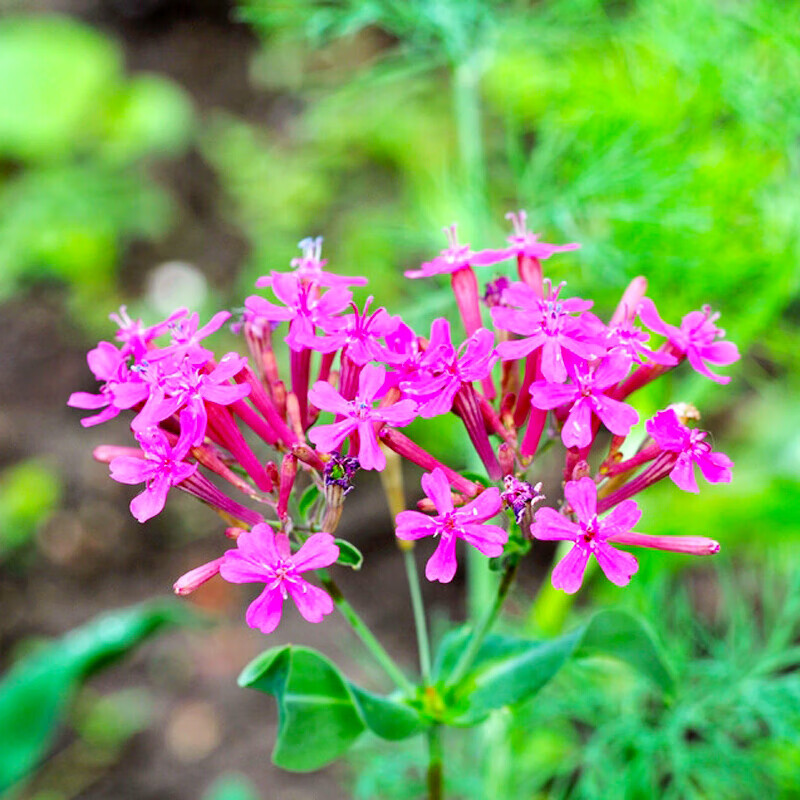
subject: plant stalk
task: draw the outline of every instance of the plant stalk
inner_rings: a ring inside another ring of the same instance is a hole
[[[462,679],[472,664],[486,635],[492,627],[507,596],[516,574],[518,563],[515,559],[507,565],[500,582],[494,602],[484,615],[473,632],[467,645],[447,681],[446,688],[454,686]]]
[[[428,800],[443,800],[444,795],[443,788],[443,762],[442,729],[441,724],[434,724],[428,730],[427,734],[429,754],[429,761],[427,775]]]
[[[324,571],[320,569],[322,583],[340,612],[351,626],[356,634],[372,655],[397,686],[399,688],[410,695],[414,693],[415,689],[385,649],[380,643],[366,624],[349,604],[336,584]]]
[[[425,611],[416,561],[413,550],[409,548],[402,548],[412,605],[419,654],[420,666],[423,681],[426,685],[430,682],[431,666],[431,661],[429,641]]]

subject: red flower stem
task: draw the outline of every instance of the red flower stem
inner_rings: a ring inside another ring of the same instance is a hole
[[[454,488],[468,497],[474,497],[481,491],[483,487],[462,476],[441,462],[406,436],[398,431],[388,427],[383,427],[378,434],[380,438],[390,449],[426,470],[431,471],[437,467],[441,468]]]
[[[464,383],[456,393],[452,410],[461,417],[469,437],[491,480],[499,480],[502,475],[502,470],[490,442],[476,392],[472,384]]]
[[[310,349],[305,347],[300,352],[290,351],[291,386],[298,403],[301,425],[304,430],[308,424],[308,402],[307,398],[309,385],[311,353]]]
[[[297,438],[292,430],[286,425],[272,399],[267,393],[263,385],[249,367],[245,367],[236,377],[237,383],[247,382],[251,388],[250,399],[266,420],[268,425],[273,431],[278,440],[288,447],[296,442]]]
[[[521,254],[518,257],[518,272],[520,279],[534,290],[540,298],[543,297],[543,275],[541,263],[539,259]]]

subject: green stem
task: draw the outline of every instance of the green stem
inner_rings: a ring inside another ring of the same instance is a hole
[[[346,600],[342,594],[340,589],[324,570],[320,570],[322,583],[340,612],[348,622],[375,659],[398,687],[409,694],[413,694],[415,690],[413,686],[364,622]]]
[[[434,724],[428,730],[427,734],[429,753],[429,761],[427,775],[428,800],[443,800],[444,795],[443,790],[443,759],[442,736],[441,724]]]
[[[447,681],[447,687],[451,687],[457,684],[464,676],[473,662],[486,635],[494,623],[513,582],[517,569],[517,561],[510,561],[504,572],[493,604],[487,611],[474,630],[468,643]]]
[[[461,167],[461,176],[464,183],[462,189],[469,204],[469,211],[474,232],[479,235],[485,222],[486,186],[485,165],[479,89],[480,70],[474,59],[468,59],[455,66],[453,77],[453,101]]]
[[[413,549],[409,548],[403,548],[403,555],[410,592],[418,646],[420,665],[423,681],[428,685],[431,672],[431,661],[429,641],[425,612],[418,571]]]

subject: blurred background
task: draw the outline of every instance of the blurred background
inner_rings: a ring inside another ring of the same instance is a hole
[[[800,199],[800,22],[794,2],[701,0],[327,0],[0,0],[0,670],[7,671],[103,611],[166,595],[178,574],[220,553],[220,525],[212,513],[176,496],[160,517],[141,527],[126,512],[131,490],[111,481],[90,454],[97,443],[127,443],[124,423],[83,430],[65,402],[72,390],[94,391],[85,351],[112,331],[107,315],[122,304],[151,323],[184,304],[205,315],[241,305],[258,275],[287,266],[303,236],[323,234],[332,269],[370,277],[369,293],[417,326],[454,309],[447,285],[404,281],[402,273],[445,246],[441,227],[458,220],[462,239],[479,249],[504,241],[506,211],[523,208],[545,241],[582,243],[581,249],[547,261],[548,274],[607,315],[629,279],[643,273],[663,317],[671,322],[709,302],[744,355],[724,387],[681,371],[644,393],[637,405],[644,416],[677,399],[694,402],[718,445],[736,461],[734,484],[703,488],[699,497],[657,486],[642,498],[650,533],[699,533],[719,539],[724,551],[712,564],[648,554],[629,590],[594,581],[574,605],[546,588],[531,602],[547,572],[551,550],[531,561],[510,606],[509,624],[538,635],[556,632],[601,605],[627,605],[648,616],[680,676],[682,692],[667,708],[618,664],[575,664],[529,707],[496,716],[477,733],[452,733],[449,790],[453,798],[796,798],[800,796]],[[145,629],[131,635],[127,659],[94,678],[49,687],[66,705],[45,713],[31,763],[45,757],[8,796],[39,800],[83,798],[250,800],[257,798],[415,798],[421,791],[420,742],[387,751],[365,739],[351,760],[308,777],[282,773],[268,763],[276,722],[273,701],[236,688],[239,668],[268,645],[294,640],[315,645],[375,689],[382,685],[337,619],[309,627],[292,615],[268,642],[243,624],[247,590],[213,581],[190,600],[214,621],[201,628],[180,626],[136,647]],[[362,478],[342,527],[366,554],[365,570],[342,581],[390,651],[412,669],[415,658],[404,578],[379,484]],[[437,631],[464,615],[464,585],[425,587]],[[419,423],[414,433],[453,464],[468,459],[456,431],[438,424]],[[21,738],[29,733],[32,703],[17,714]],[[542,476],[557,475],[558,464],[542,464]],[[238,346],[223,333],[219,348]]]

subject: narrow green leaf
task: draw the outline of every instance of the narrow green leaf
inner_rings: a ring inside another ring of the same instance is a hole
[[[425,729],[429,723],[420,715],[419,711],[402,701],[376,695],[350,683],[349,685],[357,706],[368,728],[379,737],[392,741],[405,739],[418,733]]]
[[[321,493],[317,485],[312,483],[312,484],[308,486],[301,496],[298,502],[299,511],[303,519],[307,521],[309,512],[316,501],[321,497]]]
[[[43,647],[14,665],[0,683],[0,793],[24,777],[46,753],[56,729],[76,688],[85,677],[126,653],[146,638],[165,626],[187,621],[191,618],[183,609],[171,603],[157,602],[107,613],[68,634],[61,639]]]
[[[674,692],[674,679],[650,631],[640,619],[624,611],[606,610],[598,613],[587,623],[571,633],[551,640],[535,641],[495,634],[487,637],[479,651],[470,671],[445,699],[447,706],[445,721],[457,725],[473,725],[485,718],[492,710],[522,702],[532,697],[552,679],[570,657],[605,655],[625,661],[649,679],[666,694]],[[437,654],[434,672],[438,680],[444,680],[453,667],[469,636],[469,630],[460,629],[446,636]]]
[[[576,651],[576,657],[597,655],[612,656],[627,663],[639,672],[647,677],[667,695],[673,694],[675,689],[675,680],[671,669],[664,657],[646,621],[625,611],[610,609],[597,614],[590,620]]]
[[[278,702],[279,720],[277,740],[272,754],[273,762],[284,769],[296,771],[310,771],[319,769],[342,755],[366,728],[365,724],[357,707],[349,686],[334,664],[317,652],[307,648],[286,646],[267,651],[250,663],[239,677],[239,684],[275,695]]]
[[[363,556],[359,549],[354,545],[346,540],[337,538],[334,543],[340,548],[340,553],[336,563],[342,565],[349,566],[355,570],[359,570],[363,562]]]

